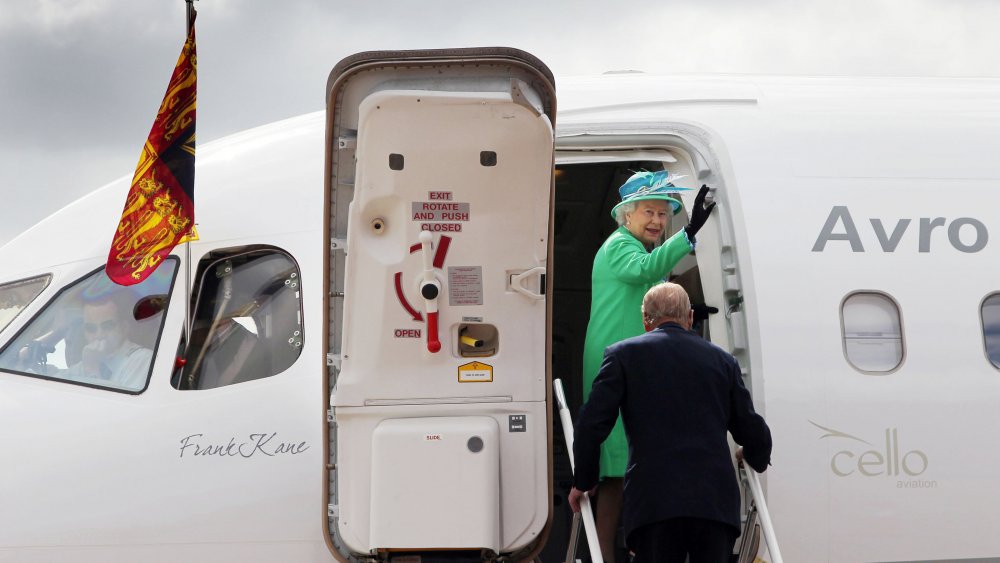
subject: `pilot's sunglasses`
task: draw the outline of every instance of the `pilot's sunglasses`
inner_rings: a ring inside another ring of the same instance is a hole
[[[119,324],[117,320],[106,320],[99,323],[84,323],[83,327],[85,332],[89,334],[96,334],[100,328],[104,332],[110,332],[118,328]]]

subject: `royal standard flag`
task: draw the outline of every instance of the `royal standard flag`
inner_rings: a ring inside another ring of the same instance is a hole
[[[185,236],[193,235],[194,219],[194,202],[196,79],[197,58],[193,20],[180,56],[172,75],[165,95],[141,153],[107,261],[106,274],[117,283],[125,286],[140,283],[156,269],[162,261]]]

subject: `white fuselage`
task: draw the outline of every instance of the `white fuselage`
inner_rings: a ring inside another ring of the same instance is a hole
[[[631,152],[626,160],[657,161],[683,169],[691,188],[708,182],[720,204],[698,247],[697,262],[706,302],[723,310],[710,320],[712,338],[741,359],[756,404],[773,431],[774,451],[765,479],[767,500],[786,562],[985,560],[1000,557],[1000,541],[991,529],[1000,494],[992,481],[1000,456],[989,437],[1000,421],[1000,371],[991,361],[983,303],[998,291],[1000,178],[1000,81],[988,80],[693,77],[670,78],[628,74],[559,81],[554,163],[563,168]],[[331,315],[344,314],[329,304],[330,210],[324,194],[324,113],[315,113],[230,136],[198,148],[196,210],[200,240],[174,250],[179,264],[147,388],[134,394],[0,370],[0,561],[334,561],[330,535],[331,509],[327,379]],[[280,248],[294,259],[301,273],[302,349],[292,367],[271,377],[213,389],[179,391],[170,383],[186,316],[189,275],[210,252],[255,245]],[[0,284],[51,273],[49,286],[0,332],[0,349],[14,339],[61,289],[101,267],[130,182],[124,177],[61,210],[0,249]],[[888,346],[901,349],[899,364],[881,372],[852,366],[843,313],[845,301],[857,293],[883,295],[898,308],[900,332]],[[347,307],[360,331],[383,334],[366,323],[363,309]],[[488,241],[496,233],[457,241],[454,253]],[[398,335],[388,340],[419,356],[422,347]],[[557,246],[548,271],[558,279],[562,257]],[[545,495],[547,484],[535,481],[532,495]],[[593,224],[567,224],[565,229],[592,230]],[[429,502],[425,518],[437,518]]]

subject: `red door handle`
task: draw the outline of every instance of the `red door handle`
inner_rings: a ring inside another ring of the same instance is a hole
[[[427,312],[427,347],[429,352],[436,353],[440,351],[441,347],[441,343],[438,336],[438,312]]]

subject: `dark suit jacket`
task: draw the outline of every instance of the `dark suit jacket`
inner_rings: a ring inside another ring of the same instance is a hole
[[[765,470],[770,460],[771,438],[768,426],[754,410],[750,394],[744,386],[737,361],[731,355],[676,323],[664,323],[654,330],[609,346],[588,400],[579,413],[575,431],[576,489],[587,491],[598,483],[599,446],[610,431],[620,410],[629,443],[629,461],[624,480],[623,521],[626,538],[639,526],[674,517],[696,517],[727,523],[740,533],[740,492],[727,439],[727,430],[743,448],[745,462],[758,471]]]

